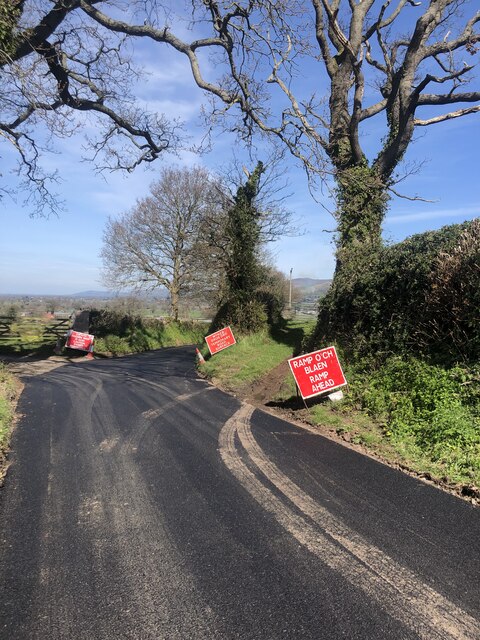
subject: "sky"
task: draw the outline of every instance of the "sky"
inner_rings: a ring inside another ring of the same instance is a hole
[[[82,161],[83,138],[81,134],[56,142],[56,154],[44,157],[44,165],[58,169],[63,179],[55,188],[65,202],[65,210],[58,216],[32,218],[22,204],[22,195],[15,201],[6,195],[0,204],[0,294],[69,295],[80,291],[105,289],[101,279],[101,259],[102,235],[108,216],[116,216],[134,206],[136,200],[147,195],[149,185],[158,175],[159,168],[170,165],[185,166],[200,164],[214,171],[231,162],[234,151],[241,154],[238,144],[228,134],[216,134],[210,153],[201,156],[185,151],[179,157],[165,156],[148,169],[140,168],[128,175],[118,173],[96,174],[91,164]],[[480,145],[480,113],[420,129],[405,158],[407,162],[424,162],[421,171],[406,180],[397,188],[408,197],[419,195],[434,202],[423,202],[392,198],[383,228],[384,238],[390,242],[398,242],[411,235],[480,217],[480,175],[478,157]],[[332,244],[334,221],[329,213],[335,206],[326,192],[315,201],[310,195],[304,172],[286,157],[284,171],[289,180],[288,192],[292,194],[285,204],[292,212],[299,235],[280,239],[269,247],[273,263],[287,275],[292,268],[292,277],[331,278],[334,270],[334,248]],[[144,67],[150,74],[136,90],[144,104],[168,115],[182,117],[193,141],[201,139],[202,131],[199,115],[204,96],[193,84],[183,61],[174,56],[159,64],[158,57],[148,46],[143,45],[137,53]],[[11,171],[14,159],[14,152],[2,142],[2,180],[16,184]],[[367,147],[380,138],[381,118],[365,131],[363,141]],[[268,151],[259,148],[259,159]]]

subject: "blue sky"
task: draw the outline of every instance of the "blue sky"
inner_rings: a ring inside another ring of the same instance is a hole
[[[91,289],[102,289],[100,253],[104,226],[108,215],[117,215],[133,206],[136,200],[146,195],[149,184],[156,178],[158,169],[170,163],[180,165],[202,164],[213,171],[231,161],[237,144],[223,133],[216,138],[211,153],[199,157],[187,151],[178,158],[166,156],[149,170],[140,168],[128,176],[119,173],[96,175],[91,165],[81,161],[83,138],[79,136],[56,142],[56,155],[45,156],[44,164],[59,169],[63,179],[56,189],[65,201],[65,211],[57,218],[30,218],[28,210],[23,209],[21,195],[16,203],[6,196],[0,206],[0,293],[63,295]],[[436,202],[430,203],[392,199],[384,227],[384,237],[393,243],[413,234],[480,217],[480,185],[478,155],[480,144],[480,113],[421,129],[406,156],[407,161],[426,161],[419,174],[410,176],[399,188],[407,196],[419,195]],[[275,265],[287,274],[292,267],[294,277],[331,278],[334,267],[332,240],[333,220],[325,209],[333,210],[333,204],[326,193],[317,204],[310,195],[304,173],[287,157],[284,171],[289,176],[291,197],[287,202],[304,233],[296,237],[283,238],[270,247]],[[174,57],[160,67],[146,46],[139,51],[143,65],[151,74],[139,89],[142,100],[151,108],[183,118],[194,141],[202,135],[198,113],[204,97],[191,81],[189,72],[181,59]],[[9,172],[14,157],[12,151],[4,146],[1,150],[3,179],[15,183]],[[379,138],[380,117],[365,134],[366,147]]]

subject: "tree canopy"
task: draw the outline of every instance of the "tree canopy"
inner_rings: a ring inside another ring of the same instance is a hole
[[[59,204],[52,190],[59,174],[55,171],[45,171],[41,161],[42,152],[51,150],[55,138],[68,137],[83,127],[91,134],[87,141],[89,157],[98,169],[118,169],[131,171],[140,164],[152,162],[165,152],[178,150],[183,134],[180,121],[169,121],[163,114],[149,113],[136,102],[131,89],[140,72],[132,60],[132,52],[126,37],[107,26],[102,26],[90,13],[97,5],[115,11],[115,2],[67,0],[0,0],[0,69],[2,89],[0,97],[0,132],[3,142],[13,146],[18,156],[18,172],[23,178],[22,188],[28,195],[30,208],[35,212],[46,213],[58,210]],[[0,191],[6,191],[4,183]]]
[[[104,282],[113,289],[150,288],[164,287],[170,296],[172,318],[178,319],[180,297],[201,284],[205,273],[209,270],[211,261],[206,250],[205,226],[208,220],[221,215],[223,202],[216,188],[216,181],[205,169],[198,167],[183,169],[170,167],[163,170],[159,179],[152,183],[149,195],[139,201],[132,209],[118,217],[110,217],[104,231],[102,255],[104,266]]]
[[[0,1],[2,21],[0,36],[3,91],[0,108],[0,131],[19,153],[21,168],[39,198],[39,205],[51,204],[46,178],[39,165],[40,144],[35,136],[36,126],[42,120],[54,135],[68,135],[79,126],[79,116],[87,114],[98,117],[103,126],[91,142],[92,153],[99,166],[129,170],[181,145],[180,125],[159,114],[149,114],[139,108],[129,91],[135,70],[130,44],[139,39],[152,43],[159,67],[166,48],[188,61],[193,80],[211,99],[209,126],[219,123],[247,142],[259,133],[286,147],[305,168],[311,180],[336,181],[338,236],[337,268],[346,262],[346,252],[356,245],[377,247],[390,192],[396,192],[397,172],[416,130],[480,112],[478,81],[480,11],[476,0],[307,0],[195,0],[183,3],[140,0],[120,4],[111,0],[17,0],[13,2]],[[382,125],[374,129],[376,141],[361,135],[374,119]]]

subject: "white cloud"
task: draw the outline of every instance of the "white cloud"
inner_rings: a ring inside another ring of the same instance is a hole
[[[460,219],[465,220],[480,216],[480,207],[478,206],[467,206],[458,208],[446,209],[425,210],[414,213],[390,215],[387,215],[386,219],[386,223],[391,224],[426,221],[428,220],[445,219]]]
[[[198,115],[202,102],[198,95],[193,97],[192,96],[181,99],[172,100],[166,99],[147,100],[142,102],[142,108],[147,112],[165,115],[169,120],[179,119],[181,121],[187,121]]]

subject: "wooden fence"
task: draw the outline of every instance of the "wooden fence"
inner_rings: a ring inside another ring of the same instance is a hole
[[[50,343],[54,342],[59,338],[63,338],[72,325],[72,321],[70,317],[58,318],[48,321],[32,318],[15,318],[7,316],[0,316],[0,343],[7,343],[37,342]]]

